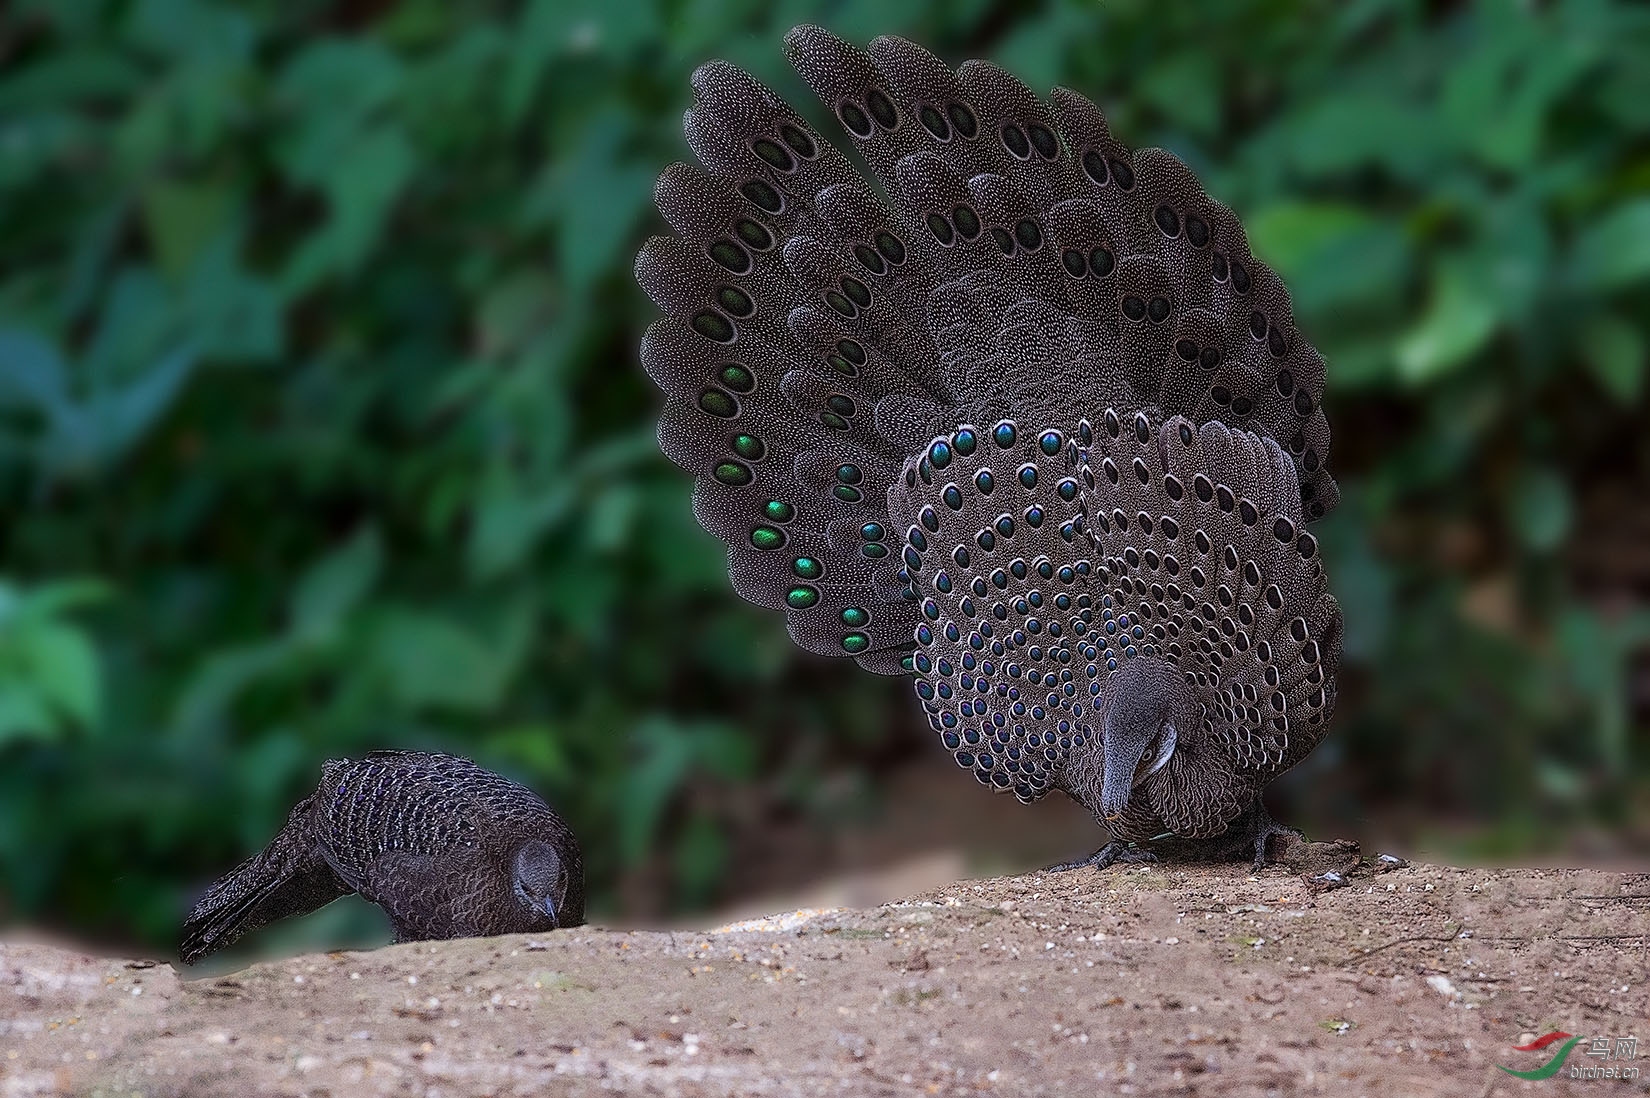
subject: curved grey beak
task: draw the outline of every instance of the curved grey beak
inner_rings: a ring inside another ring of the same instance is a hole
[[[547,896],[544,900],[543,907],[546,913],[550,918],[553,923],[559,926],[559,918],[556,906],[556,902],[553,896]]]
[[[1148,766],[1145,751],[1153,744],[1149,741],[1136,747],[1117,745],[1114,740],[1107,739],[1104,756],[1104,773],[1101,799],[1102,817],[1109,821],[1119,819],[1135,787],[1167,764],[1177,745],[1177,732],[1173,724],[1168,724],[1166,734],[1156,738],[1157,749]]]
[[[1103,779],[1101,795],[1101,810],[1103,818],[1109,822],[1119,819],[1126,807],[1135,784],[1135,774],[1144,753],[1145,744],[1119,745],[1113,740],[1108,740],[1104,748]]]

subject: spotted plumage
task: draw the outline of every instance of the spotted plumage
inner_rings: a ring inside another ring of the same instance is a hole
[[[874,182],[753,77],[720,61],[699,68],[684,131],[700,166],[672,165],[655,192],[674,235],[652,239],[637,258],[637,278],[665,313],[643,340],[642,364],[668,396],[659,431],[664,452],[696,476],[694,506],[701,525],[728,543],[731,580],[742,597],[785,612],[792,639],[814,653],[851,656],[873,672],[913,675],[919,699],[946,748],[980,783],[1030,802],[1057,788],[1079,799],[1118,839],[1140,842],[1166,832],[1199,839],[1252,830],[1262,850],[1269,829],[1259,792],[1322,739],[1332,707],[1341,620],[1308,525],[1334,506],[1321,359],[1296,330],[1280,280],[1250,255],[1241,226],[1171,153],[1123,147],[1092,102],[1061,88],[1045,103],[1000,67],[971,61],[954,72],[912,42],[880,37],[863,52],[815,27],[799,27],[786,38],[789,58],[835,118]]]
[[[258,927],[282,918],[308,913],[341,896],[357,892],[386,911],[399,942],[546,930],[583,922],[583,870],[578,841],[560,817],[531,790],[458,757],[420,752],[374,752],[360,760],[327,761],[317,790],[293,809],[285,826],[266,847],[212,885],[186,918],[181,956],[190,965]]]

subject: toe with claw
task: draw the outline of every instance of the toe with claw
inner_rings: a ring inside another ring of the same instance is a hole
[[[1257,874],[1268,865],[1277,862],[1278,858],[1270,856],[1269,846],[1273,838],[1293,838],[1296,843],[1305,843],[1305,836],[1300,830],[1280,824],[1271,817],[1264,804],[1258,800],[1248,815],[1249,825],[1247,831],[1253,855],[1251,870]],[[1241,835],[1245,832],[1240,830],[1237,834]]]
[[[1150,864],[1158,862],[1158,857],[1151,852],[1121,841],[1115,840],[1108,842],[1086,858],[1052,865],[1046,868],[1045,872],[1064,872],[1085,868],[1103,869],[1113,864]]]

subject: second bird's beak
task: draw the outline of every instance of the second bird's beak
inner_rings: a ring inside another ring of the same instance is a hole
[[[543,902],[543,907],[546,913],[554,924],[559,926],[559,918],[555,900],[553,896],[547,896]]]

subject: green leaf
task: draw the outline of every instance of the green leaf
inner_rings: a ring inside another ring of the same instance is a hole
[[[133,7],[126,30],[129,39],[148,48],[181,58],[193,57],[219,59],[243,57],[254,47],[257,27],[250,16],[235,10],[235,5],[224,5],[198,0],[138,0]]]
[[[116,101],[131,96],[146,83],[144,69],[133,59],[107,44],[98,41],[59,41],[55,52],[42,51],[32,64],[8,69],[5,80],[0,83],[0,114],[21,122],[32,111],[42,111],[85,102]]]
[[[1439,109],[1460,144],[1473,150],[1486,164],[1514,172],[1535,160],[1540,152],[1544,128],[1558,101],[1593,65],[1597,52],[1591,43],[1541,25],[1551,21],[1529,12],[1512,13],[1504,6],[1498,13],[1487,7],[1478,10],[1479,33],[1462,43],[1467,47],[1445,74]]]
[[[1611,290],[1628,285],[1650,274],[1650,198],[1638,198],[1621,204],[1593,221],[1575,242],[1572,263],[1575,279],[1583,289]]]
[[[480,303],[477,320],[481,354],[492,358],[512,352],[545,327],[551,317],[551,305],[554,299],[554,282],[541,270],[526,270],[517,272],[497,283]]]
[[[1344,612],[1343,652],[1346,659],[1355,663],[1376,662],[1387,648],[1395,616],[1395,585],[1392,564],[1375,551],[1367,534],[1370,509],[1362,496],[1344,499],[1338,511],[1314,526],[1320,538],[1324,558],[1336,579],[1336,596]]]
[[[665,715],[651,715],[641,719],[631,735],[642,756],[628,767],[625,784],[624,802],[626,810],[619,819],[618,850],[625,863],[636,864],[645,858],[670,799],[685,777],[694,756],[691,727]]]
[[[17,641],[23,669],[43,698],[55,709],[86,729],[95,727],[101,715],[102,681],[96,650],[82,630],[62,623],[47,622],[31,625]]]
[[[1203,137],[1213,136],[1219,132],[1221,116],[1220,71],[1208,63],[1207,55],[1201,49],[1183,53],[1148,68],[1137,83],[1135,90],[1168,118],[1188,131]]]
[[[292,626],[295,637],[306,640],[323,639],[332,636],[346,617],[360,602],[376,582],[383,563],[382,540],[376,527],[367,526],[347,542],[311,565],[300,580],[293,599]]]
[[[249,272],[241,263],[242,233],[237,225],[222,232],[206,244],[192,266],[182,295],[181,314],[199,344],[201,356],[250,364],[273,362],[281,357],[285,343],[285,323],[278,293],[270,282]]]
[[[1580,330],[1578,346],[1583,360],[1597,381],[1619,405],[1634,406],[1643,391],[1646,362],[1646,343],[1643,335],[1637,327],[1615,315],[1606,313],[1591,317]]]
[[[61,723],[54,718],[41,694],[37,691],[14,683],[0,681],[0,747],[9,741],[27,739],[52,740],[60,738],[63,729]]]
[[[1252,252],[1273,267],[1292,288],[1296,310],[1302,313],[1327,310],[1339,305],[1385,299],[1406,280],[1409,257],[1407,238],[1400,227],[1371,215],[1367,210],[1342,202],[1283,200],[1263,207],[1246,219],[1246,230]]]
[[[65,612],[99,601],[108,594],[106,587],[92,580],[68,580],[22,589],[0,581],[0,741],[18,737],[57,738],[70,728],[96,730],[103,714],[103,683],[96,646],[84,629],[61,618]]]
[[[205,182],[156,180],[142,191],[142,206],[145,229],[160,269],[174,282],[181,280],[203,248],[225,225],[234,205],[234,196],[229,187],[214,181]]]
[[[281,283],[288,296],[303,293],[330,274],[352,275],[379,243],[385,226],[418,164],[413,146],[401,129],[380,127],[351,141],[324,177],[330,212],[326,225],[303,243],[290,262]]]
[[[379,610],[366,636],[366,655],[370,665],[381,677],[394,703],[410,711],[433,709],[473,713],[487,712],[497,705],[502,689],[505,664],[471,631],[443,616],[407,608]]]
[[[543,532],[572,509],[578,498],[577,486],[564,481],[537,495],[527,495],[512,473],[500,470],[490,476],[475,509],[467,549],[468,574],[477,579],[491,579],[512,570],[523,561]]]
[[[176,732],[187,737],[207,732],[227,718],[229,711],[243,690],[287,666],[293,658],[294,646],[285,637],[275,640],[222,649],[208,653],[184,684],[173,707],[171,723]]]
[[[489,757],[514,764],[515,768],[553,779],[575,781],[579,778],[563,745],[563,738],[569,730],[546,723],[535,722],[496,728],[488,731]]]
[[[129,385],[104,394],[92,407],[99,436],[97,460],[107,461],[116,457],[138,442],[173,403],[196,364],[198,357],[193,346],[185,345],[173,349],[153,362],[143,374]]]
[[[728,853],[728,846],[722,828],[710,814],[700,811],[693,814],[676,836],[674,858],[677,875],[686,901],[697,905],[707,903],[714,895],[716,883],[724,869]]]
[[[652,166],[636,161],[632,148],[636,121],[630,114],[613,106],[592,112],[577,143],[567,151],[551,173],[551,184],[529,197],[525,215],[529,223],[548,217],[557,224],[559,270],[567,285],[580,290],[588,288],[630,248],[632,232],[648,206],[656,173]]]
[[[1513,530],[1525,547],[1533,551],[1543,553],[1552,551],[1562,543],[1570,528],[1572,517],[1572,507],[1569,490],[1564,479],[1556,470],[1543,467],[1528,470],[1516,481],[1510,503],[1510,517]]]
[[[1484,285],[1471,279],[1461,263],[1444,263],[1436,270],[1429,307],[1421,320],[1400,338],[1395,349],[1399,377],[1413,384],[1427,383],[1459,366],[1482,348],[1494,333],[1499,322],[1494,300]]]
[[[641,512],[642,496],[636,485],[624,483],[606,483],[596,490],[586,504],[585,533],[589,546],[599,552],[613,552],[625,545],[633,530],[639,526],[645,528],[645,517]]]
[[[1441,125],[1432,114],[1389,94],[1357,94],[1327,97],[1298,105],[1296,111],[1282,120],[1282,140],[1295,167],[1310,179],[1334,176],[1367,166],[1384,167],[1405,178],[1421,179],[1434,170],[1450,145]]]
[[[337,172],[340,158],[347,154],[367,119],[389,108],[400,92],[404,67],[398,56],[370,36],[349,38],[325,37],[309,42],[282,70],[275,85],[275,104],[287,114],[291,123],[281,131],[280,157],[288,174],[301,183],[320,184]]]
[[[19,613],[42,618],[56,617],[68,611],[80,609],[107,601],[113,596],[114,590],[107,582],[93,578],[55,580],[32,588],[17,603]],[[5,612],[0,609],[0,625],[4,622]],[[0,592],[7,589],[0,583]]]
[[[745,782],[754,779],[759,759],[758,745],[752,738],[730,725],[715,723],[700,727],[695,750],[701,766],[708,772],[735,783]]]
[[[20,329],[0,329],[0,407],[32,408],[48,411],[66,403],[67,376],[65,367],[57,348],[36,333]]]
[[[503,76],[503,100],[505,116],[511,125],[519,123],[525,115],[547,73],[549,63],[561,45],[560,38],[568,24],[567,0],[529,0],[524,5],[516,27],[515,44]]]
[[[1337,241],[1365,230],[1373,223],[1371,216],[1359,207],[1344,203],[1285,200],[1261,208],[1247,219],[1246,231],[1252,252],[1272,265],[1281,274],[1291,277],[1312,257]]]

